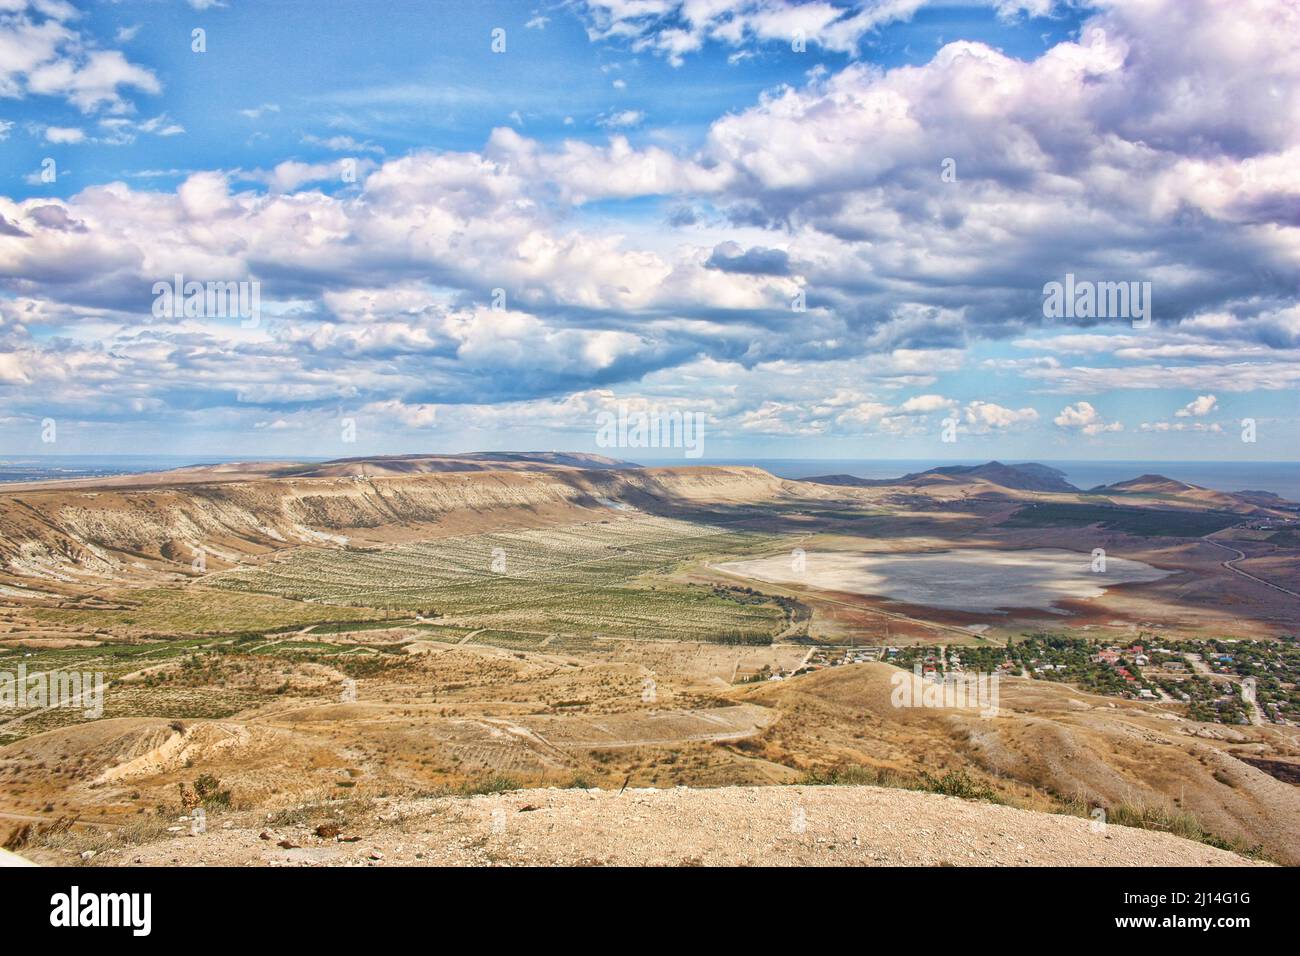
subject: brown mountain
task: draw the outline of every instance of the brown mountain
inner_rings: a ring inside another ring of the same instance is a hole
[[[1146,474],[1136,478],[1093,488],[1091,493],[1096,494],[1155,499],[1243,514],[1266,514],[1275,515],[1285,510],[1290,503],[1275,494],[1257,491],[1225,492],[1207,488],[1157,474]]]
[[[995,460],[980,465],[968,466],[941,466],[922,472],[908,474],[896,479],[866,479],[844,474],[823,476],[804,479],[809,482],[850,487],[911,486],[916,488],[942,484],[963,484],[978,481],[1013,490],[1070,493],[1080,490],[1065,480],[1064,472],[1036,463],[1008,465]]]
[[[640,468],[635,463],[593,454],[574,452],[475,452],[477,453],[382,456],[366,456],[290,466],[270,473],[277,477],[375,476],[448,472],[492,471],[532,471],[558,469],[599,470],[618,470]]]

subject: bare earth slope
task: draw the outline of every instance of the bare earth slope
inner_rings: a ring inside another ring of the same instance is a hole
[[[0,566],[14,573],[56,578],[83,573],[108,577],[122,572],[186,568],[197,549],[204,549],[210,567],[285,546],[342,544],[357,536],[390,540],[488,526],[534,526],[608,512],[612,500],[650,508],[696,502],[761,502],[785,494],[786,483],[757,468],[682,467],[609,471],[509,471],[420,474],[369,479],[356,477],[270,478],[216,484],[92,491],[46,488],[0,494]]]
[[[995,787],[1017,783],[1096,806],[1114,807],[1123,803],[1188,810],[1212,833],[1264,848],[1272,858],[1292,866],[1300,862],[1300,791],[1239,759],[1276,746],[1290,753],[1294,747],[1284,729],[1232,727],[1199,723],[1137,703],[1096,696],[1064,684],[1010,677],[1002,680],[998,717],[984,718],[976,708],[893,707],[892,680],[900,671],[884,664],[861,664],[824,671],[783,682],[759,684],[734,696],[778,710],[782,716],[762,731],[750,753],[784,763],[815,752],[831,767],[836,752],[848,763],[860,762],[867,753],[872,764],[908,773],[962,770]]]
[[[0,748],[0,779],[10,800],[1,805],[0,830],[26,820],[70,814],[93,826],[131,826],[131,806],[175,805],[176,789],[206,771],[234,790],[237,808],[257,808],[249,827],[297,805],[336,807],[340,780],[348,780],[348,819],[360,803],[407,794],[415,807],[431,806],[413,798],[441,786],[438,767],[458,766],[466,778],[493,771],[534,787],[580,774],[616,791],[625,774],[644,785],[651,767],[681,765],[681,780],[700,787],[788,782],[843,766],[878,768],[906,779],[957,771],[1023,809],[1053,809],[1048,793],[1078,798],[1088,807],[1160,807],[1191,813],[1211,834],[1264,850],[1268,858],[1294,866],[1300,839],[1300,791],[1240,759],[1293,751],[1282,728],[1214,726],[1160,713],[1149,705],[1102,698],[1047,681],[1006,678],[997,717],[985,719],[976,708],[898,708],[889,702],[895,667],[862,663],[728,690],[723,698],[669,700],[698,651],[673,647],[653,664],[664,700],[639,704],[642,668],[633,664],[591,663],[530,654],[525,661],[501,649],[447,646],[441,651],[407,655],[422,667],[359,680],[356,702],[284,698],[227,719],[175,722],[159,717],[106,718],[37,734]],[[593,713],[563,709],[539,715],[536,700],[571,700],[601,693],[625,703]]]
[[[740,787],[708,790],[527,790],[495,795],[379,803],[362,818],[346,821],[339,836],[316,836],[316,828],[331,819],[327,812],[292,826],[271,829],[256,820],[190,837],[187,830],[153,844],[100,854],[92,862],[105,865],[511,865],[877,865],[1218,866],[1255,865],[1243,857],[1166,834],[1112,825],[1097,833],[1086,819],[1028,811],[930,794],[871,787]],[[35,853],[38,863],[66,862],[57,850]]]

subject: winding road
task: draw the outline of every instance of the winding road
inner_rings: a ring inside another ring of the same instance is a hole
[[[1232,553],[1236,557],[1221,562],[1221,566],[1239,575],[1262,585],[1296,598],[1300,598],[1300,593],[1262,579],[1235,566],[1234,562],[1246,559],[1246,554],[1238,549],[1222,544],[1207,537],[1201,539],[1205,542]]]

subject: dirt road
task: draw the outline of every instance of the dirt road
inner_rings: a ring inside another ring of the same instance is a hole
[[[1300,598],[1300,592],[1293,591],[1281,586],[1260,578],[1235,566],[1235,562],[1246,559],[1246,554],[1240,550],[1223,544],[1208,538],[1201,538],[1207,543],[1234,554],[1236,557],[1221,562],[1222,567],[1256,583],[1296,598]]]

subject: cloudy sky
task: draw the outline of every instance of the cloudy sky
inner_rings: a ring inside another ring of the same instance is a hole
[[[597,415],[621,406],[705,415],[707,456],[1300,460],[1300,6],[1292,0],[1008,0],[963,4],[933,0],[603,0],[544,3],[247,2],[243,0],[0,0],[0,454],[137,452],[222,456],[321,456],[511,448],[597,450]],[[1045,284],[1076,281],[1150,283],[1150,319],[1045,316]],[[255,317],[159,310],[156,283],[255,282],[260,304]],[[1242,419],[1254,420],[1257,442],[1242,442]]]

